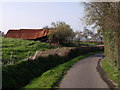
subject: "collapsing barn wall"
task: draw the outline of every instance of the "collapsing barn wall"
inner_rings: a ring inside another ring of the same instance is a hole
[[[46,41],[49,30],[47,29],[22,29],[18,30],[9,30],[5,36],[5,38],[11,38],[20,39],[33,40]]]

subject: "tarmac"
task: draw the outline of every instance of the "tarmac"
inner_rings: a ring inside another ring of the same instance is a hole
[[[99,59],[103,57],[103,54],[94,54],[96,55],[92,55],[86,58],[81,60],[76,63],[70,68],[65,76],[64,76],[59,85],[59,88],[105,88],[105,90],[109,90],[109,87],[108,86],[101,77],[99,73],[96,68],[98,63]]]

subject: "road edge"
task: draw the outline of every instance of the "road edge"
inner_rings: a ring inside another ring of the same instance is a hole
[[[104,57],[103,57],[100,59],[99,60],[96,68],[100,75],[103,80],[107,83],[108,87],[112,90],[118,90],[117,85],[113,84],[115,83],[113,82],[108,78],[106,73],[102,67],[102,60],[104,60]]]

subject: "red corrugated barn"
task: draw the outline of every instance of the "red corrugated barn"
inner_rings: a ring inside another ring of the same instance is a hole
[[[32,40],[36,40],[45,41],[47,38],[47,34],[48,36],[49,29],[20,29],[18,30],[9,30],[5,36],[5,38],[10,38],[23,39]]]

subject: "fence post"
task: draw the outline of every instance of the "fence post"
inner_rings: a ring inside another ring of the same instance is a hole
[[[12,64],[13,54],[13,52],[11,52],[9,63],[10,64]]]
[[[28,51],[27,57],[27,61],[28,59],[29,61],[30,51]]]

